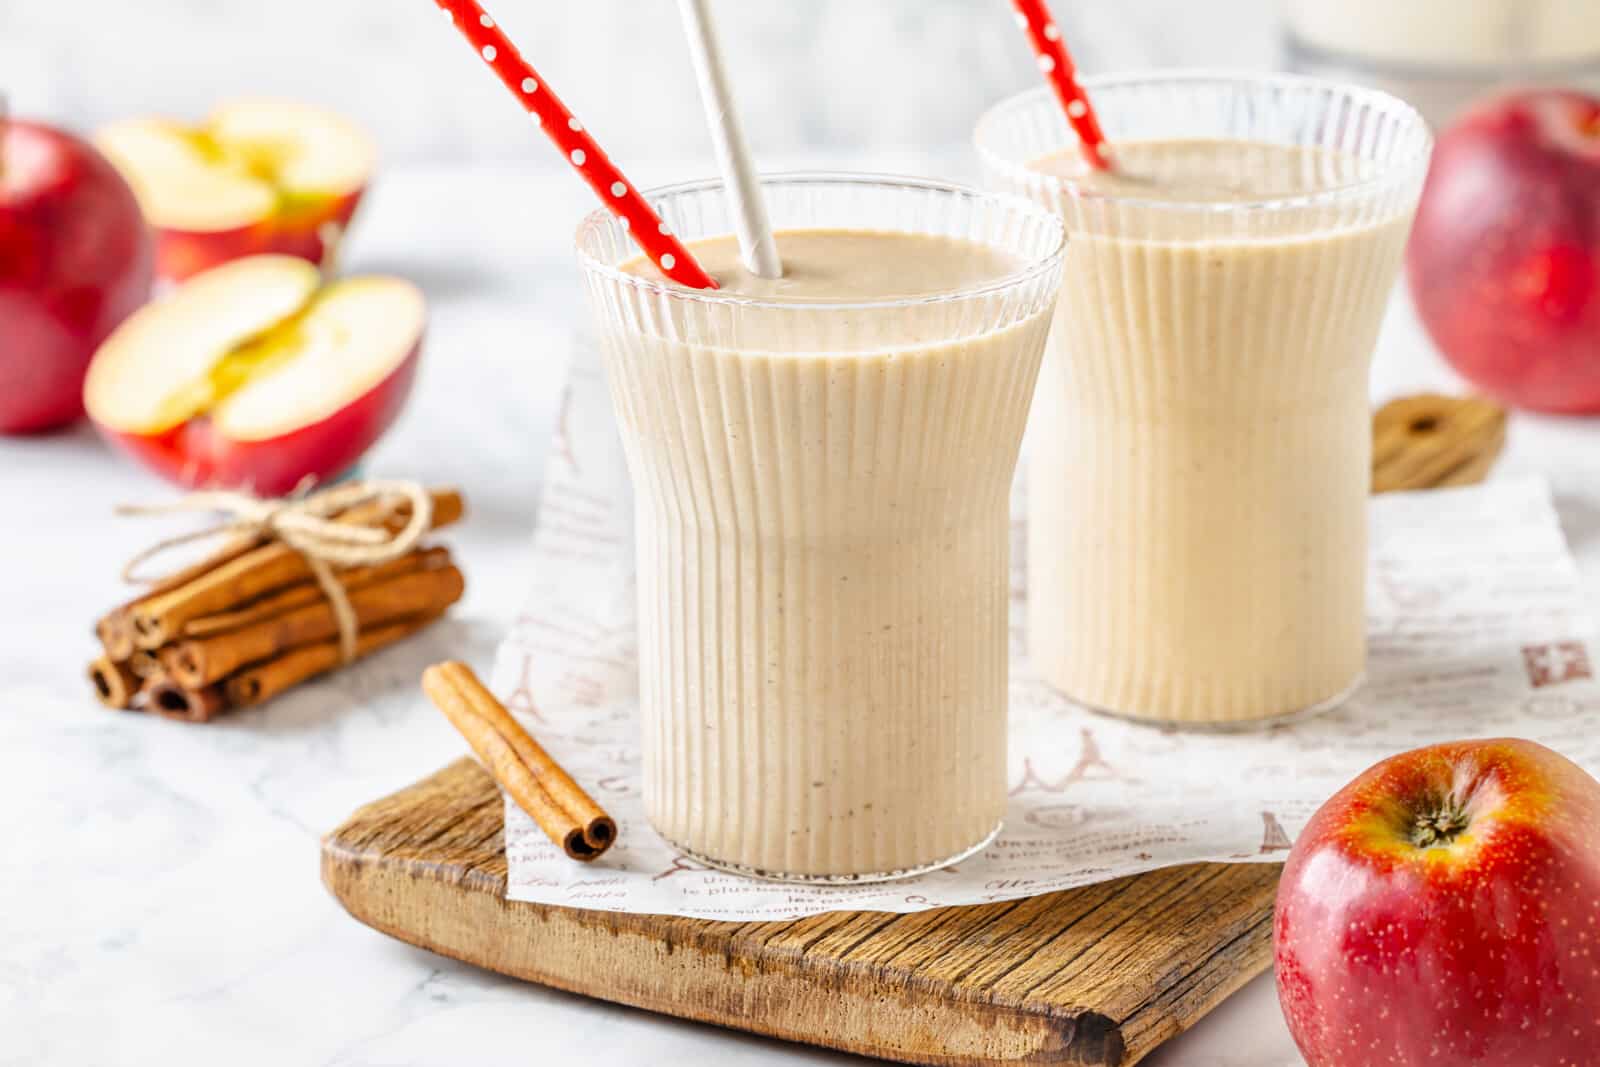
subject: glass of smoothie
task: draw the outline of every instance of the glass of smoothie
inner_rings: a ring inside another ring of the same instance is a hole
[[[1396,93],[1413,103],[1436,125],[1450,120],[1467,104],[1496,86],[1514,83],[1556,84],[1593,91],[1600,87],[1600,5],[1593,0],[1387,0],[1284,0],[1286,46],[1292,67],[1304,72],[1359,81]]]
[[[975,138],[992,183],[1059,211],[1068,229],[1064,284],[1036,401],[1028,463],[1027,638],[1030,659],[1045,680],[1083,706],[1125,717],[1180,726],[1226,727],[1265,722],[1333,707],[1358,686],[1365,664],[1366,505],[1370,478],[1369,365],[1432,149],[1427,124],[1413,108],[1384,93],[1286,76],[1164,72],[1085,81],[1117,161],[1114,174],[1088,172],[1056,99],[1043,88],[1005,101],[981,119]]]
[[[646,809],[655,828],[680,850],[721,868],[790,881],[854,881],[902,876],[946,865],[982,847],[998,829],[1006,801],[1008,642],[1008,493],[1060,282],[1063,228],[1059,217],[1024,201],[935,182],[842,175],[791,175],[762,181],[785,276],[766,281],[741,266],[732,204],[718,181],[679,186],[646,195],[721,287],[695,291],[667,281],[634,250],[624,226],[607,211],[591,215],[576,236],[635,496],[641,712]]]

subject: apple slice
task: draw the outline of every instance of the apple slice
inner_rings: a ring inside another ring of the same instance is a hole
[[[206,122],[196,127],[163,118],[139,118],[112,124],[96,134],[95,143],[127,178],[158,238],[158,268],[163,276],[175,281],[240,256],[273,252],[295,255],[318,264],[331,257],[361,198],[374,167],[375,153],[370,140],[350,123],[323,110],[292,102],[256,99],[230,102],[217,107]]]
[[[335,114],[304,105],[265,99],[244,99],[219,105],[209,118],[208,133],[216,143],[270,177],[286,198],[298,202],[336,200],[356,193],[366,186],[374,167],[375,150],[363,132]]]
[[[247,487],[272,496],[293,490],[303,479],[325,480],[347,470],[392,422],[409,394],[425,324],[424,298],[412,283],[389,277],[357,277],[322,285],[318,269],[301,259],[278,254],[248,257],[202,273],[128,319],[96,352],[85,386],[85,404],[91,419],[112,440],[162,475],[187,486]]]

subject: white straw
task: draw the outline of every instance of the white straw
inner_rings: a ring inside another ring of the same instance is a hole
[[[782,277],[783,272],[757,176],[733,101],[708,7],[709,0],[680,0],[680,8],[711,136],[726,189],[732,199],[736,214],[737,234],[745,265],[755,276],[772,279]]]

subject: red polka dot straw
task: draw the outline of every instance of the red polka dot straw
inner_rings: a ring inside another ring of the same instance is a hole
[[[512,94],[537,118],[544,132],[608,208],[620,217],[635,243],[669,278],[693,289],[717,289],[717,283],[669,230],[642,195],[630,184],[583,126],[524,58],[490,15],[474,0],[436,0],[437,4]]]
[[[1039,67],[1053,87],[1079,140],[1085,158],[1094,169],[1109,170],[1111,165],[1105,135],[1086,93],[1079,82],[1076,68],[1065,46],[1058,26],[1050,15],[1044,0],[1013,0],[1019,26],[1026,32],[1037,55]]]

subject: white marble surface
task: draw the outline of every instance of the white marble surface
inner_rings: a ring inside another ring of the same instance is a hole
[[[715,1065],[849,1063],[849,1058],[678,1022],[509,981],[399,944],[348,919],[319,885],[317,837],[362,802],[399,788],[463,752],[443,719],[410,694],[422,664],[451,654],[487,665],[495,639],[519,606],[524,553],[571,327],[584,315],[567,240],[588,193],[568,175],[545,166],[397,171],[379,186],[353,242],[351,268],[403,272],[427,288],[434,314],[422,378],[410,410],[371,459],[371,471],[463,485],[472,517],[450,536],[469,574],[469,596],[450,622],[360,668],[298,691],[264,709],[201,728],[97,709],[80,674],[92,650],[88,621],[114,597],[117,562],[155,529],[107,515],[113,501],[161,495],[163,487],[110,453],[87,431],[0,443],[0,551],[12,564],[0,585],[0,1065],[443,1065],[473,1062],[583,1063],[590,1067],[699,1061]],[[1518,418],[1503,473],[1547,472],[1591,594],[1600,591],[1600,422]],[[1148,1062],[1163,1067],[1289,1067],[1298,1063],[1264,978]],[[1374,385],[1377,394],[1451,382],[1401,306],[1385,331]],[[855,162],[900,171],[964,171],[965,157],[890,156]],[[688,177],[698,168],[668,161],[637,168],[637,180],[650,183]],[[773,165],[840,160],[776,158]]]

